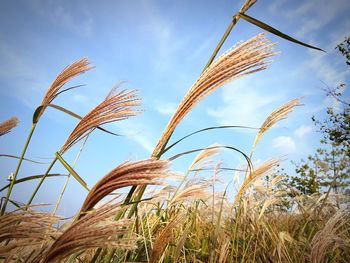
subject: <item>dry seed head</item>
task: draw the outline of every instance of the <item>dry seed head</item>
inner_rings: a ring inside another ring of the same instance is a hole
[[[24,258],[28,256],[28,262],[30,257],[34,256],[33,252],[34,248],[38,252],[42,252],[49,244],[52,240],[51,236],[57,236],[58,232],[55,228],[51,227],[60,219],[58,217],[47,213],[37,212],[31,210],[25,211],[20,210],[8,213],[0,217],[0,243],[11,238],[11,241],[8,245],[0,247],[0,254],[8,256],[7,260],[13,256]],[[19,225],[18,222],[22,222]]]
[[[270,64],[266,59],[276,54],[272,50],[273,44],[268,41],[264,36],[264,34],[260,34],[255,37],[230,50],[221,56],[209,66],[192,86],[178,106],[176,111],[169,122],[160,139],[153,153],[153,156],[157,156],[164,147],[177,126],[184,117],[194,108],[196,104],[206,96],[220,87],[229,81],[264,69]]]
[[[0,136],[1,136],[11,131],[11,129],[12,129],[18,125],[19,121],[20,120],[16,117],[13,117],[1,123],[0,124]]]
[[[57,94],[60,90],[68,81],[77,76],[84,73],[92,68],[87,58],[83,58],[81,59],[76,61],[70,65],[65,68],[56,78],[47,91],[42,101],[41,105],[44,106],[50,103],[55,98]]]
[[[311,242],[311,261],[317,263],[328,262],[327,256],[330,251],[334,251],[338,249],[345,251],[350,251],[350,241],[345,232],[349,229],[350,225],[350,213],[345,209],[339,209],[327,222],[324,228],[317,232],[314,236]],[[344,232],[339,230],[344,229]]]
[[[125,237],[129,232],[129,228],[132,222],[129,220],[124,220],[114,221],[113,219],[120,210],[120,204],[110,202],[106,204],[90,213],[88,213],[82,218],[74,223],[54,242],[41,262],[60,262],[68,256],[76,252],[98,247],[103,248],[108,248],[117,247],[121,249],[134,249],[136,239],[132,237]],[[119,237],[124,234],[123,238]]]
[[[142,185],[149,184],[161,184],[160,182],[155,180],[155,179],[167,177],[172,174],[168,170],[170,162],[163,160],[158,160],[155,158],[150,158],[150,159],[134,162],[128,163],[124,163],[120,165],[113,170],[100,180],[90,191],[80,211],[86,211],[92,208],[103,198],[107,195],[116,190],[123,187]]]
[[[172,236],[172,230],[184,219],[184,215],[178,214],[172,221],[168,223],[164,229],[162,230],[157,238],[154,243],[150,261],[152,263],[158,262],[159,257],[160,257],[167,245],[170,241]]]
[[[261,127],[257,135],[253,144],[252,150],[252,154],[253,153],[258,143],[265,132],[278,122],[286,118],[289,113],[291,113],[296,106],[300,106],[300,98],[295,98],[282,105],[276,109],[272,112],[270,114],[264,122]]]
[[[280,161],[281,160],[276,159],[272,159],[263,163],[251,172],[244,180],[236,196],[234,201],[233,206],[234,207],[236,203],[237,203],[248,188],[251,184],[253,182],[273,169],[279,165]]]
[[[220,149],[219,148],[220,145],[216,143],[209,146],[203,150],[196,156],[194,160],[190,166],[188,170],[191,171],[196,165],[204,160],[214,156],[219,153]]]
[[[172,199],[169,204],[169,207],[178,203],[190,200],[197,200],[202,199],[204,200],[210,197],[210,194],[204,190],[208,187],[208,185],[202,184],[194,184],[196,185],[191,185],[182,189],[178,192],[176,194]]]
[[[127,91],[125,90],[119,90],[119,86],[115,86],[112,90],[107,96],[103,102],[102,102],[92,110],[84,117],[81,120],[70,135],[63,146],[60,150],[61,154],[68,150],[72,146],[77,142],[86,136],[99,126],[108,123],[123,120],[140,113],[140,111],[135,110],[134,107],[139,106],[141,101],[136,94],[136,90]]]
[[[244,4],[240,10],[240,12],[244,13],[245,12],[253,5],[255,4],[257,0],[246,0]]]

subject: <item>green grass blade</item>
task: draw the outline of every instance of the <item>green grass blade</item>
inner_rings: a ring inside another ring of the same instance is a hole
[[[58,152],[56,152],[56,156],[61,163],[69,172],[86,190],[90,191],[86,183],[75,171],[62,157]]]
[[[21,159],[21,157],[13,155],[5,154],[0,154],[0,157],[6,157],[10,158]],[[39,164],[47,164],[47,162],[40,162],[30,159],[26,158],[22,158],[23,160],[34,163]]]
[[[54,108],[67,114],[71,116],[80,120],[83,118],[79,115],[65,108],[55,104],[48,104],[47,106]],[[97,129],[98,129],[109,134],[116,136],[122,136],[119,134],[117,134],[100,127],[97,127]]]
[[[181,138],[164,149],[161,154],[163,154],[182,141],[187,138],[198,133],[205,132],[203,131],[208,131],[218,129],[235,128],[252,129],[259,130],[259,128],[249,127],[250,126],[229,125],[226,125],[222,126],[216,126],[204,128],[191,133]]]
[[[53,98],[55,98],[59,95],[67,91],[77,88],[84,86],[86,85],[75,85],[77,86],[73,86],[62,90],[55,94]]]
[[[44,178],[44,174],[39,174],[41,175],[34,175],[22,178],[18,180],[14,181],[14,184],[17,184],[28,181],[42,178],[43,176]],[[65,176],[67,175],[61,174],[48,174],[47,177],[54,177]],[[0,189],[0,192],[4,190],[10,186],[10,183]]]
[[[14,205],[15,207],[20,208],[23,206],[22,204],[16,201],[14,201],[10,199],[8,199],[8,202]],[[4,197],[2,197],[0,203],[0,207],[2,206],[3,200],[7,199]]]
[[[282,38],[300,45],[313,49],[325,52],[323,49],[307,44],[296,39],[290,36],[285,34],[278,30],[268,25],[263,22],[256,19],[252,17],[242,13],[239,13],[239,16],[243,19],[250,23],[255,25],[265,30]]]
[[[252,171],[252,164],[250,159],[245,153],[238,149],[234,147],[223,145],[218,145],[220,146],[215,146],[203,148],[191,150],[177,154],[169,158],[169,161],[172,161],[176,159],[185,155],[190,154],[192,153],[201,151],[207,149],[212,149],[223,148],[232,150],[237,152],[243,155],[243,156],[246,160],[250,171]]]

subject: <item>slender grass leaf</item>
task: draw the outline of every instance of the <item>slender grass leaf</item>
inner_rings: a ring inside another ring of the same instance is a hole
[[[20,203],[21,202],[14,201],[10,199],[8,199],[8,202],[12,203],[12,204],[18,208],[20,208],[24,205]],[[2,207],[3,200],[7,199],[5,198],[7,197],[3,197],[1,198],[0,207]]]
[[[81,116],[65,108],[55,104],[48,104],[47,106],[54,108],[63,112],[69,115],[73,116],[73,117],[78,119],[81,120],[82,118]]]
[[[61,163],[69,172],[86,190],[90,191],[86,183],[75,171],[62,157],[58,152],[56,152],[56,156]]]
[[[22,159],[18,156],[11,155],[5,154],[0,154],[0,157],[7,157],[9,158]],[[40,162],[33,160],[25,158],[22,158],[23,160],[34,163],[39,164],[45,164],[48,162]]]
[[[163,154],[169,150],[177,144],[187,138],[198,133],[205,132],[203,131],[208,131],[216,129],[236,128],[251,129],[259,130],[259,128],[250,127],[246,126],[237,126],[229,125],[226,125],[222,126],[216,126],[204,128],[191,133],[181,138],[164,149],[161,154]]]
[[[77,86],[73,86],[62,90],[54,95],[53,98],[55,98],[60,94],[73,89],[84,86],[86,85],[75,85]]]
[[[79,115],[65,108],[55,104],[48,104],[47,106],[54,108],[67,114],[71,116],[80,120],[83,118]],[[109,134],[116,136],[122,136],[119,134],[117,134],[107,130],[101,127],[97,127],[97,129],[98,129]]]
[[[34,113],[33,116],[32,120],[33,124],[36,124],[38,121],[40,117],[41,112],[44,106],[42,105],[38,107],[37,108]]]
[[[233,171],[246,172],[246,169],[241,169],[231,168],[225,167],[221,167],[217,169],[220,170]],[[201,168],[197,169],[191,169],[190,172],[202,171],[215,170],[215,168]]]
[[[238,13],[239,16],[248,22],[257,26],[265,30],[282,38],[287,40],[298,44],[309,48],[325,52],[323,49],[304,43],[290,36],[285,34],[278,30],[268,25],[263,22],[256,19],[252,17],[242,13]]]
[[[14,184],[16,184],[32,180],[39,179],[45,176],[43,175],[45,174],[39,174],[41,175],[36,175],[25,177],[15,181]],[[49,174],[45,177],[53,177],[64,176],[68,176],[64,174]],[[0,192],[4,190],[10,186],[10,183],[8,184],[2,188],[1,187]]]
[[[246,160],[250,171],[252,171],[252,164],[250,159],[245,153],[234,147],[224,145],[220,145],[218,146],[214,146],[203,148],[191,150],[177,154],[169,158],[169,161],[172,161],[176,159],[185,155],[190,154],[192,153],[201,151],[207,149],[212,149],[223,148],[232,150],[237,152],[243,155],[243,156]]]

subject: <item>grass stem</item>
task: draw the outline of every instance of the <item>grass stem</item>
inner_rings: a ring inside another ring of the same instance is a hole
[[[21,166],[23,160],[29,144],[33,134],[36,127],[36,123],[33,123],[27,139],[21,155],[17,166],[16,170],[11,179],[11,182],[7,192],[6,198],[4,202],[3,206],[1,210],[1,216],[5,213],[6,209],[11,193]]]
[[[32,202],[37,193],[41,186],[43,182],[53,167],[55,163],[58,159],[56,156],[53,161],[51,163],[47,169],[47,170],[44,175],[41,179],[39,183],[34,191],[31,196],[26,205],[24,209],[27,210],[30,205]]]

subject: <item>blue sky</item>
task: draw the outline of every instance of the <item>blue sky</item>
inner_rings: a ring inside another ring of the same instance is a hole
[[[0,152],[19,156],[31,124],[32,114],[53,79],[65,66],[82,57],[87,57],[96,68],[72,81],[70,85],[83,84],[87,85],[63,94],[53,102],[83,115],[100,102],[113,86],[121,81],[125,81],[124,87],[138,89],[143,101],[144,114],[122,122],[106,126],[111,130],[127,136],[113,137],[97,131],[92,134],[76,167],[77,171],[90,186],[114,167],[126,160],[138,160],[148,157],[176,106],[191,85],[198,77],[233,15],[242,6],[242,1],[167,1],[52,1],[35,0],[31,1],[0,1],[0,121],[16,115],[21,119],[20,125],[9,134],[0,138]],[[289,117],[267,133],[258,146],[253,162],[257,163],[268,158],[288,155],[289,160],[298,160],[310,153],[317,147],[319,138],[311,121],[311,116],[316,115],[322,118],[325,107],[337,104],[332,99],[326,98],[322,90],[325,82],[330,88],[349,81],[350,73],[341,57],[333,48],[350,33],[350,3],[346,0],[327,1],[323,0],[296,1],[292,0],[274,1],[259,1],[246,13],[303,41],[324,48],[327,53],[310,50],[268,34],[266,38],[278,43],[276,50],[281,53],[274,58],[273,64],[266,70],[230,83],[203,100],[182,122],[176,130],[173,138],[179,138],[195,130],[216,125],[246,125],[259,127],[271,111],[290,99],[303,96],[303,106],[296,109]],[[48,109],[39,124],[26,157],[47,161],[59,149],[78,121],[52,109]],[[249,153],[255,135],[253,131],[231,130],[221,130],[196,136],[182,143],[165,157],[191,149],[205,147],[215,142],[236,147]],[[71,179],[60,213],[70,216],[81,205],[87,192]],[[226,42],[221,53],[239,41],[248,39],[263,31],[243,21],[239,21]],[[47,179],[35,202],[55,203],[65,179]],[[0,184],[5,185],[7,176],[15,169],[16,160],[0,158],[1,173]],[[222,159],[225,166],[234,168],[244,162],[241,156],[225,151],[218,159]],[[13,198],[26,202],[35,184],[28,183],[15,188]],[[47,165],[34,165],[25,163],[18,177],[42,173]],[[174,170],[182,170],[189,165],[194,156],[175,161]],[[64,156],[71,164],[79,149],[79,144]],[[233,173],[222,173],[222,180],[227,183],[233,179]],[[60,165],[56,165],[54,171],[65,172]],[[289,161],[284,161],[285,166],[292,170]],[[345,96],[349,97],[349,92],[345,89]]]

